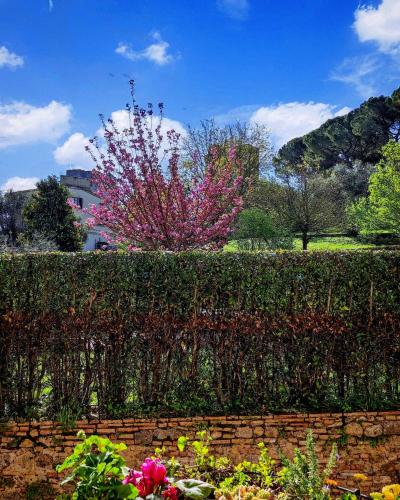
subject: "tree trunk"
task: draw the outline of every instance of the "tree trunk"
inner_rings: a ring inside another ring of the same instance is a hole
[[[302,235],[302,248],[305,252],[307,249],[309,241],[309,237],[307,232],[303,232]]]

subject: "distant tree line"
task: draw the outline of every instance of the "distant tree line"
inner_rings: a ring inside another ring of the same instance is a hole
[[[202,122],[198,130],[191,129],[183,144],[188,158],[193,154],[205,154],[213,143],[236,144],[248,176],[253,175],[253,182],[246,196],[245,213],[238,218],[236,231],[232,237],[237,239],[240,248],[275,248],[281,234],[301,234],[302,248],[306,250],[313,234],[329,230],[353,234],[366,229],[400,231],[399,214],[395,210],[400,189],[397,183],[400,168],[395,158],[400,136],[400,89],[396,89],[391,96],[372,97],[345,115],[328,120],[317,129],[301,137],[291,140],[273,156],[269,132],[264,128],[258,128],[254,131],[241,124],[220,127],[212,120]],[[262,151],[259,160],[253,155],[251,164],[248,156],[242,153],[251,151],[250,147]],[[258,160],[261,168],[254,166]],[[190,161],[185,166],[190,169]]]

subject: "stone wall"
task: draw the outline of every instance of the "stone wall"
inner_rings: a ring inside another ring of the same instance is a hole
[[[352,475],[357,472],[366,473],[370,479],[365,488],[368,492],[390,482],[400,482],[400,412],[389,412],[334,414],[297,414],[241,417],[231,416],[159,419],[94,420],[77,422],[76,429],[67,430],[57,423],[43,422],[0,424],[0,499],[54,498],[59,480],[55,468],[73,448],[77,442],[76,431],[81,428],[89,435],[94,433],[127,443],[126,459],[129,466],[138,466],[155,447],[165,446],[170,454],[184,461],[188,459],[187,453],[178,453],[175,442],[180,435],[194,436],[196,430],[209,429],[213,438],[212,451],[216,454],[229,456],[236,462],[246,459],[257,459],[257,442],[264,441],[269,446],[271,455],[277,457],[278,447],[286,454],[292,454],[294,447],[304,447],[306,430],[312,428],[316,436],[318,453],[323,460],[327,459],[332,441],[338,441],[340,457],[336,474],[337,479],[349,486],[354,486]]]

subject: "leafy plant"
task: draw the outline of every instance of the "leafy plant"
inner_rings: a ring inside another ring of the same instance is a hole
[[[209,497],[214,490],[214,486],[199,480],[193,479],[185,479],[177,481],[175,485],[182,493],[186,497],[195,500],[200,500]]]
[[[293,249],[293,236],[286,230],[277,226],[270,215],[265,211],[258,208],[244,209],[238,217],[237,228],[231,238],[237,241],[239,250],[246,250],[289,249]]]
[[[77,251],[82,249],[84,234],[79,222],[72,209],[68,204],[69,192],[66,186],[62,185],[55,176],[49,176],[48,178],[37,183],[37,189],[26,204],[23,211],[23,214],[26,227],[26,237],[34,242],[37,234],[54,242],[61,251]]]
[[[275,493],[271,490],[267,489],[263,489],[257,486],[253,485],[247,486],[238,486],[234,488],[230,491],[224,491],[223,493],[217,490],[215,497],[222,500],[252,500],[265,499],[267,500],[275,498]]]
[[[62,472],[65,470],[71,470],[68,476],[62,481],[62,485],[73,483],[76,489],[70,498],[74,500],[82,499],[88,500],[93,499],[105,500],[124,499],[135,499],[138,495],[138,490],[131,484],[121,484],[128,472],[128,470],[125,465],[125,461],[119,453],[126,449],[126,445],[122,443],[114,445],[110,440],[94,435],[87,438],[84,432],[80,431],[77,435],[84,441],[75,446],[73,453],[65,459],[63,463],[56,468],[57,472]]]
[[[326,467],[321,471],[319,465],[317,455],[315,449],[315,444],[312,431],[309,430],[306,437],[306,451],[304,455],[299,449],[295,449],[295,457],[291,460],[284,456],[281,457],[283,468],[279,473],[279,482],[283,488],[284,492],[283,498],[287,499],[292,498],[301,499],[306,498],[310,500],[330,500],[330,491],[326,483],[336,463],[337,448],[334,443]]]
[[[273,477],[275,462],[268,454],[268,449],[264,443],[259,443],[258,446],[260,453],[258,462],[243,461],[234,467],[233,473],[222,481],[219,485],[219,490],[224,493],[231,491],[239,486],[255,485],[262,489],[269,488],[273,483]]]

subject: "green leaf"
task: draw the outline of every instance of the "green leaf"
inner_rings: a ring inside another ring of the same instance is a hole
[[[187,443],[189,440],[189,438],[185,436],[181,436],[178,438],[177,445],[178,449],[181,453],[182,452],[185,450]]]
[[[138,497],[139,493],[137,489],[131,484],[127,484],[125,485],[121,485],[116,488],[116,493],[117,491],[118,498],[125,499],[134,499]]]
[[[199,480],[191,479],[185,479],[177,482],[176,487],[182,492],[184,496],[196,500],[200,500],[206,498],[211,494],[214,489],[214,486]]]
[[[106,467],[106,463],[104,462],[102,462],[98,464],[96,468],[97,472],[101,474],[105,469]]]

